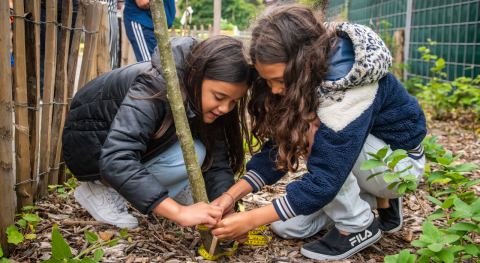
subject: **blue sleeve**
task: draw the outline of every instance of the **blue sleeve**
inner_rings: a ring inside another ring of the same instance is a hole
[[[246,165],[247,173],[241,178],[246,180],[254,189],[254,193],[259,191],[261,189],[266,185],[271,185],[275,183],[279,180],[287,173],[279,169],[277,169],[275,160],[278,152],[276,148],[273,149],[274,145],[274,141],[270,140],[265,143],[265,147],[260,152],[256,153]]]
[[[15,66],[14,65],[14,60],[11,52],[10,51],[11,55],[11,67]]]
[[[164,7],[167,18],[167,22],[168,28],[171,28],[171,25],[172,27],[176,12],[175,1],[173,0],[164,0]]]

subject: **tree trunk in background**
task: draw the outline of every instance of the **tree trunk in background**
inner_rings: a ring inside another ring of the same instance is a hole
[[[203,175],[197,157],[183,102],[173,56],[164,7],[162,0],[150,0],[150,3],[154,25],[154,31],[159,49],[162,67],[167,88],[167,96],[169,100],[179,141],[181,146],[192,190],[192,195],[195,202],[202,202],[209,203],[207,195]],[[210,247],[213,237],[209,231],[200,231],[203,244],[206,250],[210,252]],[[215,250],[215,254],[221,253],[218,247]]]

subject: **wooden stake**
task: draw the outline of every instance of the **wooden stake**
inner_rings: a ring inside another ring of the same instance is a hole
[[[193,27],[193,37],[198,37],[197,30],[197,28],[195,24]]]
[[[27,96],[26,66],[25,33],[25,20],[17,18],[14,23],[14,58],[15,64],[14,68],[15,74],[15,124],[15,148],[16,170],[16,182],[19,183],[31,179],[29,148],[29,128],[28,121]],[[33,201],[32,182],[17,186],[17,211],[21,211],[21,207],[33,205]],[[24,16],[24,4],[23,0],[14,0],[14,14],[20,16]]]
[[[130,43],[128,38],[127,37],[125,29],[124,24],[123,18],[124,6],[122,6],[121,13],[122,14],[121,21],[121,35],[122,33],[121,42],[121,67],[122,67],[129,64],[127,62],[128,60],[129,48]]]
[[[200,27],[201,37],[201,39],[204,39],[204,27],[203,23]]]
[[[184,34],[183,30],[183,26],[180,26],[180,37],[183,37],[184,36],[183,32]]]
[[[221,33],[221,0],[214,0],[214,25],[213,27],[214,31],[212,35],[213,36],[220,35]],[[211,36],[210,33],[209,31],[209,36]]]
[[[110,55],[109,36],[108,3],[106,2],[99,2],[102,6],[102,11],[99,28],[99,34],[98,34],[96,47],[97,53],[97,77],[111,70],[110,61]]]
[[[79,30],[75,30],[73,34],[72,41],[70,48],[70,52],[68,64],[67,87],[67,114],[70,108],[71,100],[73,98],[76,75],[77,71],[79,51],[82,33],[83,32]],[[88,5],[88,1],[84,0],[80,0],[78,4],[77,19],[76,17],[75,28],[83,28],[85,19],[86,11]]]
[[[37,178],[39,146],[40,114],[39,107],[40,109],[40,24],[26,23],[25,28],[26,60],[28,63],[26,64],[27,84],[27,104],[30,108],[28,109],[29,137],[29,145],[31,174],[30,177],[35,180]],[[36,0],[25,0],[25,13],[31,14],[30,20],[40,22],[40,2]],[[33,182],[32,187],[33,196],[36,196],[37,185]]]
[[[58,51],[56,79],[55,86],[56,89],[55,94],[55,99],[56,103],[54,107],[51,141],[51,153],[49,165],[50,169],[49,176],[48,185],[59,185],[58,176],[58,169],[60,160],[61,144],[61,139],[64,123],[67,99],[67,66],[70,37],[70,30],[66,29],[62,27],[60,34],[60,43]],[[62,26],[71,27],[72,13],[72,0],[62,0]]]
[[[167,96],[170,104],[178,137],[187,169],[189,179],[192,190],[192,197],[195,202],[209,202],[206,191],[205,184],[194,146],[190,128],[188,122],[184,105],[182,99],[180,88],[173,56],[170,38],[168,36],[168,28],[163,4],[163,0],[150,0],[154,30],[155,35],[158,45],[163,72],[168,94]],[[212,244],[213,237],[209,231],[200,231],[203,244],[206,250],[209,252]],[[216,245],[215,253],[221,253],[220,248]]]
[[[208,37],[210,37],[214,35],[213,33],[213,29],[211,24],[209,24],[208,27]]]
[[[2,113],[0,116],[0,213],[1,217],[0,224],[0,245],[2,246],[4,257],[8,258],[15,248],[15,245],[7,242],[7,236],[5,233],[8,227],[14,224],[14,194],[13,187],[14,183],[13,176],[12,136],[12,88],[11,75],[10,52],[10,10],[8,1],[0,1],[0,75],[2,76],[0,79],[0,110]],[[16,20],[20,20],[18,17]]]
[[[190,25],[187,25],[187,36],[191,36],[191,29]]]
[[[80,73],[78,86],[77,90],[79,90],[88,82],[91,68],[92,64],[92,60],[96,42],[97,33],[85,33],[85,37],[83,55],[81,69]],[[87,7],[87,11],[85,21],[85,28],[87,31],[94,32],[98,31],[99,27],[99,18],[101,13],[102,5],[98,2],[90,2],[89,6]]]
[[[171,30],[171,37],[176,37],[175,27],[173,24],[170,30]]]
[[[57,42],[57,26],[52,23],[46,23],[46,47],[45,54],[43,98],[41,128],[41,134],[39,172],[41,175],[38,184],[37,194],[41,197],[47,195],[48,176],[51,140],[51,128],[53,105],[54,85],[56,64]],[[46,0],[46,21],[57,21],[57,0]]]

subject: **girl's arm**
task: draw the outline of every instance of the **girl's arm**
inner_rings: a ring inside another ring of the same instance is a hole
[[[153,213],[154,212],[162,216],[172,220],[178,223],[183,226],[191,226],[201,224],[205,224],[205,226],[210,227],[214,226],[217,222],[217,221],[221,219],[223,211],[221,207],[206,204],[204,203],[197,203],[193,205],[189,206],[184,206],[180,205],[169,197],[165,199],[153,209]]]

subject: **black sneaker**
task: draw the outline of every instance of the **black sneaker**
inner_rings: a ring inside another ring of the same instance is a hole
[[[402,197],[395,199],[389,199],[390,207],[382,209],[377,209],[378,214],[379,228],[384,231],[392,232],[396,232],[400,230],[403,225],[402,202]]]
[[[347,236],[340,233],[338,229],[334,227],[324,236],[321,239],[305,244],[301,249],[300,253],[306,257],[318,260],[336,260],[345,259],[373,244],[381,238],[381,232],[378,226],[378,220],[374,219],[371,225],[363,231],[358,233],[352,233]]]

